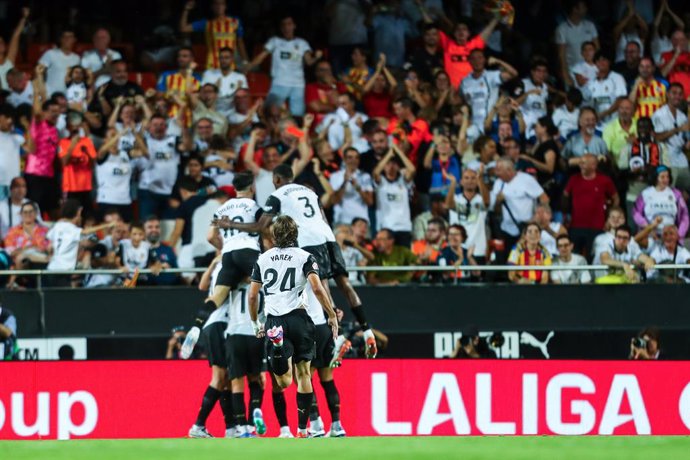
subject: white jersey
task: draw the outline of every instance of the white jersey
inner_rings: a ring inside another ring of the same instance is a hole
[[[671,188],[668,187],[662,191],[658,191],[655,187],[651,186],[643,190],[641,194],[644,201],[644,214],[646,219],[651,222],[657,217],[662,217],[662,223],[657,227],[660,232],[666,225],[674,225],[678,212],[678,206],[677,199]]]
[[[234,198],[225,202],[214,214],[214,218],[220,219],[227,216],[231,221],[241,223],[253,223],[257,221],[262,211],[253,199],[247,198]],[[259,235],[255,233],[249,233],[234,229],[221,230],[223,242],[222,252],[225,253],[235,250],[246,249],[260,250],[259,241]]]
[[[301,249],[294,248],[273,248],[260,255],[254,267],[252,275],[252,282],[262,283],[265,300],[265,310],[267,315],[276,316],[282,316],[300,308],[306,308],[306,299],[305,292],[308,282],[307,276],[312,273],[319,275],[319,266],[312,255]]]
[[[123,265],[131,270],[147,268],[150,256],[150,244],[145,241],[140,242],[139,246],[135,247],[130,239],[124,239],[120,241],[119,250],[119,254]]]
[[[455,195],[455,210],[458,217],[458,223],[464,227],[467,233],[467,240],[463,246],[470,247],[474,246],[474,256],[485,256],[487,247],[486,220],[488,213],[483,199],[480,193],[476,193],[469,201],[462,192]]]
[[[545,230],[541,230],[541,234],[540,243],[543,247],[547,249],[550,254],[554,255],[558,255],[556,238],[555,238],[549,233]],[[557,222],[551,222],[548,227],[557,235],[561,228],[561,224]]]
[[[598,69],[595,64],[589,64],[583,60],[579,62],[574,66],[570,68],[570,73],[574,83],[574,86],[582,92],[583,89],[589,81],[595,80],[598,72]],[[581,86],[577,83],[576,74],[580,75],[588,80]]]
[[[622,75],[611,70],[605,79],[600,79],[596,78],[588,82],[583,89],[583,97],[591,102],[594,109],[599,113],[608,110],[615,102],[618,97],[622,97],[627,95],[627,88],[626,83]],[[599,120],[600,126],[613,119],[614,115],[610,115],[603,119]]]
[[[229,304],[228,325],[225,332],[225,336],[232,335],[243,335],[255,337],[255,335],[248,308],[249,303],[248,298],[248,284],[240,284],[237,290],[233,291],[231,296],[233,301]],[[264,300],[264,294],[260,291],[259,298],[258,319],[262,324],[265,323]]]
[[[265,49],[272,54],[272,58],[271,75],[274,85],[293,87],[305,87],[304,68],[303,60],[305,54],[312,50],[307,41],[300,38],[295,38],[291,40],[286,40],[279,37],[271,37],[265,45]]]
[[[558,129],[559,133],[562,138],[567,139],[570,134],[578,130],[578,124],[580,109],[576,107],[571,113],[564,104],[553,111],[552,120],[554,124]]]
[[[226,298],[226,300],[211,313],[203,327],[205,329],[212,324],[220,322],[227,323],[229,322],[230,300],[235,294],[234,292]],[[222,268],[222,263],[218,263],[211,275],[211,279],[209,291],[209,296],[213,295],[214,290],[217,280],[218,275]]]
[[[107,63],[116,60],[122,59],[122,55],[117,51],[108,48],[103,56],[97,50],[93,49],[84,52],[81,61],[81,65],[95,73],[102,69]],[[109,73],[106,73],[99,76],[94,83],[94,87],[97,88],[110,81],[111,78]]]
[[[238,72],[232,71],[225,76],[220,69],[209,69],[204,72],[202,82],[202,86],[206,84],[212,84],[218,87],[218,97],[216,105],[216,110],[227,117],[230,113],[234,111],[234,97],[236,92],[242,88],[248,88],[248,83],[245,75]]]
[[[65,77],[69,68],[80,64],[80,56],[72,52],[65,54],[58,48],[53,48],[48,50],[40,57],[39,62],[47,68],[45,84],[48,97],[50,97],[56,92],[65,92],[66,86],[65,81]]]
[[[77,104],[85,108],[87,99],[87,84],[83,83],[72,83],[67,87],[65,95],[67,100],[68,104]]]
[[[301,185],[292,183],[283,186],[271,194],[266,203],[264,211],[271,214],[289,216],[297,223],[299,231],[298,236],[299,247],[318,246],[332,240],[333,233],[321,213],[318,196],[310,189]]]
[[[361,218],[369,222],[368,206],[351,182],[349,182],[345,185],[345,189],[341,203],[334,205],[334,223],[341,223],[349,225],[356,218]],[[373,192],[373,182],[370,175],[358,168],[352,176],[356,181],[362,191],[369,192]],[[343,186],[346,172],[344,168],[331,174],[330,179],[330,184],[334,190],[338,190]]]
[[[502,83],[501,74],[499,70],[485,70],[479,78],[475,78],[472,73],[463,79],[460,85],[460,92],[466,99],[472,110],[472,123],[479,127],[483,130],[485,119],[490,110],[495,104],[498,97],[500,87]]]
[[[149,153],[149,158],[144,167],[139,183],[139,188],[155,193],[168,195],[171,194],[178,175],[178,169],[180,162],[180,156],[176,148],[176,138],[167,135],[161,139],[155,139],[146,135],[146,140]]]
[[[307,312],[312,320],[315,326],[327,324],[327,319],[325,313],[321,304],[318,299],[315,295],[311,287],[308,283],[306,290],[307,308]]]
[[[668,104],[667,104],[654,112],[652,116],[652,120],[655,132],[659,133],[672,130],[677,127],[683,126],[688,120],[687,115],[680,110],[676,110],[675,117]],[[669,156],[670,166],[676,168],[688,168],[688,160],[683,150],[686,141],[685,132],[680,132],[666,139],[665,143],[667,147]]]
[[[412,229],[412,222],[410,208],[410,196],[412,183],[405,180],[404,174],[402,171],[395,181],[390,181],[382,174],[380,178],[380,182],[376,185],[377,221],[377,230],[386,228],[396,232],[410,232]]]
[[[97,203],[104,203],[122,205],[131,205],[130,183],[133,168],[132,161],[127,154],[121,151],[118,155],[109,154],[104,162],[96,164],[97,192]]]
[[[31,105],[33,102],[34,91],[32,82],[30,80],[21,92],[15,92],[14,90],[10,90],[10,92],[6,99],[7,103],[15,107],[15,108],[22,104],[27,104]]]
[[[533,127],[539,118],[547,114],[547,109],[548,87],[544,82],[539,86],[535,85],[530,77],[522,80],[524,87],[524,92],[527,93],[533,90],[539,90],[539,94],[528,94],[520,108],[523,115],[526,126],[527,133],[527,137],[531,137],[533,134]]]
[[[81,239],[81,229],[71,222],[65,221],[59,221],[48,231],[47,236],[53,249],[53,253],[50,261],[47,267],[48,270],[73,270],[76,266],[80,241]]]
[[[212,179],[217,186],[220,187],[232,185],[234,177],[233,171],[224,169],[216,166],[206,166],[204,170],[204,175]],[[205,163],[208,164],[214,162],[219,162],[230,163],[228,160],[213,152],[206,155]]]

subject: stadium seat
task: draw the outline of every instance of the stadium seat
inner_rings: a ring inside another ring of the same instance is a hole
[[[33,43],[28,46],[27,61],[33,65],[31,66],[35,66],[42,55],[48,50],[56,46],[52,43]]]
[[[128,79],[130,81],[138,84],[145,90],[153,88],[155,89],[157,81],[156,73],[150,72],[130,72]]]
[[[194,58],[195,63],[196,61],[197,67],[197,71],[202,71],[206,68],[207,50],[207,46],[204,44],[193,44],[192,47]]]
[[[128,42],[121,42],[117,43],[111,43],[110,48],[120,52],[123,57],[127,62],[132,63],[137,62],[135,58],[135,52],[133,44]]]
[[[88,42],[78,42],[75,46],[74,51],[78,54],[83,56],[84,52],[93,48],[93,44]]]
[[[254,98],[259,97],[264,97],[268,94],[271,84],[270,79],[266,74],[257,72],[251,72],[246,75],[248,82],[250,93]]]

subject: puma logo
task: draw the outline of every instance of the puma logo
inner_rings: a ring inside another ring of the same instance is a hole
[[[297,409],[299,413],[305,414],[306,413],[306,409],[298,409],[300,408]]]
[[[551,359],[547,347],[549,342],[555,334],[554,331],[550,331],[546,338],[543,342],[540,341],[531,334],[527,332],[522,332],[520,335],[520,344],[528,345],[539,349],[543,355],[547,359]]]

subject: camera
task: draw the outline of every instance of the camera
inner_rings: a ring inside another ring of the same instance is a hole
[[[641,337],[634,337],[632,340],[632,345],[634,348],[645,349],[646,349],[647,345],[647,340]]]

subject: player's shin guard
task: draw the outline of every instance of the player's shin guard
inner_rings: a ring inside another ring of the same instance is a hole
[[[330,381],[322,381],[321,384],[323,388],[326,395],[327,402],[331,415],[332,421],[340,421],[340,402],[339,393],[333,380]]]
[[[306,430],[309,417],[309,410],[312,402],[313,396],[313,392],[307,393],[300,393],[298,392],[296,397],[297,401],[298,415],[298,428],[301,430]]]
[[[249,382],[250,402],[249,413],[252,414],[254,413],[254,409],[261,407],[263,401],[263,397],[264,391],[261,387],[261,384],[258,382]]]
[[[220,391],[210,386],[206,390],[202,399],[202,403],[197,418],[196,425],[201,427],[205,426],[207,418],[221,395]]]
[[[318,419],[320,415],[317,401],[316,397],[315,392],[311,394],[313,395],[312,402],[310,408],[309,414],[309,418],[312,422]]]
[[[235,426],[234,415],[233,411],[232,398],[232,393],[226,390],[221,393],[220,402],[221,407],[224,417],[225,424],[227,430]]]
[[[272,395],[273,405],[276,417],[281,427],[288,426],[288,422],[286,404],[285,397],[283,392],[273,392]]]
[[[232,393],[232,404],[235,424],[241,426],[247,425],[246,407],[244,397],[244,393]]]
[[[363,305],[361,304],[355,307],[353,306],[351,310],[356,320],[360,325],[363,331],[364,330],[370,329],[370,325],[369,325],[364,312]]]
[[[279,376],[284,374],[288,372],[289,368],[288,357],[284,353],[284,347],[279,347],[271,346],[269,353],[269,361],[274,374]]]

